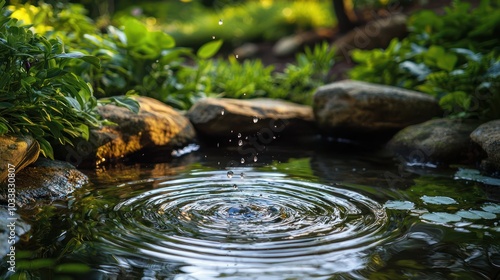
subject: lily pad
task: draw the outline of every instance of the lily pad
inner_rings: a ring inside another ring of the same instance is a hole
[[[425,195],[420,198],[425,202],[423,203],[429,204],[446,205],[453,204],[457,204],[457,201],[452,198],[443,196],[427,196]]]
[[[500,214],[500,205],[498,204],[488,203],[481,207],[484,211],[492,213]]]
[[[414,203],[409,201],[387,201],[384,205],[384,207],[388,209],[401,210],[410,210],[414,209]]]
[[[441,212],[437,212],[433,213],[426,213],[421,216],[421,218],[431,222],[442,223],[457,222],[461,220],[463,218],[459,216],[460,215]]]

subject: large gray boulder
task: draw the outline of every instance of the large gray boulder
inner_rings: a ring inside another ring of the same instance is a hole
[[[16,136],[2,135],[0,138],[0,182],[3,182],[7,177],[9,173],[9,164],[12,170],[18,172],[28,165],[34,162],[38,159],[40,148],[39,143],[35,139],[30,136]]]
[[[335,137],[350,138],[381,136],[394,133],[401,129],[410,125],[420,123],[440,115],[441,111],[437,101],[433,97],[423,93],[390,86],[380,85],[357,81],[346,80],[326,85],[318,88],[314,96],[313,107],[314,114],[319,127],[327,134]]]
[[[16,174],[15,192],[16,198],[15,197],[16,204],[20,207],[35,207],[40,203],[49,203],[55,200],[61,199],[65,199],[73,192],[89,182],[88,177],[73,166],[67,162],[50,160],[45,158],[40,158],[34,163],[25,168]],[[5,185],[0,185],[0,201],[8,201],[8,191]]]
[[[280,135],[286,135],[298,137],[317,134],[311,107],[284,101],[264,98],[243,100],[238,99],[220,98],[206,98],[200,100],[188,111],[187,116],[201,135],[207,136],[213,138],[221,138],[226,139],[240,134],[244,137],[250,135],[259,134],[263,137],[270,138]]]
[[[482,149],[487,153],[487,157],[482,163],[482,167],[487,171],[500,178],[500,120],[494,120],[483,124],[476,128],[470,135],[471,139],[475,142],[480,145]]]
[[[480,124],[476,122],[454,119],[435,119],[419,124],[409,126],[398,132],[387,144],[387,148],[404,161],[416,165],[439,164],[459,163],[472,162],[475,158],[477,151],[476,147],[471,140],[469,136],[472,131]]]
[[[196,134],[194,128],[186,117],[171,107],[155,99],[141,96],[136,98],[140,105],[140,112],[136,114],[125,108],[109,104],[98,108],[99,114],[104,118],[115,123],[117,125],[105,126],[100,129],[91,131],[90,141],[81,140],[74,147],[68,146],[64,147],[57,157],[78,166],[85,166],[91,164],[98,164],[105,161],[109,162],[118,159],[140,152],[153,151],[157,152],[161,150],[167,152],[184,146],[195,141]]]

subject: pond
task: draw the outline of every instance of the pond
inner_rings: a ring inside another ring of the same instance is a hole
[[[41,211],[33,223],[31,241],[21,241],[22,252],[40,252],[32,262],[25,261],[31,279],[50,279],[64,276],[68,279],[386,279],[498,279],[500,270],[499,180],[480,176],[472,167],[456,166],[445,168],[412,166],[398,163],[383,150],[343,144],[322,143],[310,149],[279,145],[267,147],[255,157],[243,158],[236,148],[213,144],[192,147],[194,151],[178,157],[162,156],[143,158],[141,163],[104,168],[87,172],[94,184],[76,192],[68,202],[59,202]]]

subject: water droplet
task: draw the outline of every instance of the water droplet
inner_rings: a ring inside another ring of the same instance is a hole
[[[214,36],[212,36],[212,38],[214,41],[216,37]]]
[[[253,123],[257,123],[259,119],[257,119],[259,118],[255,116],[253,119]]]
[[[241,164],[245,163],[245,159],[243,158],[242,157],[240,162],[243,163]]]
[[[243,173],[244,172],[240,173],[240,178],[243,179],[244,179],[245,174]]]
[[[232,139],[229,139],[229,142],[232,142]]]
[[[230,133],[233,133],[233,130],[230,130]]]
[[[352,168],[352,171],[355,172],[358,170],[356,168]]]
[[[219,147],[220,145],[218,141],[216,146]]]
[[[218,23],[220,25],[224,24],[223,23],[223,20],[221,18]]]
[[[224,109],[222,110],[221,111],[221,115],[224,115],[225,113]]]
[[[238,189],[237,185],[235,183],[233,186],[234,189]]]
[[[241,140],[238,141],[238,146],[242,146],[243,145],[243,141]]]
[[[228,171],[227,173],[227,177],[230,179],[233,177],[234,173],[232,171]]]
[[[258,159],[257,156],[254,156],[253,161],[256,162],[257,162]]]
[[[241,136],[241,133],[238,133],[237,137],[240,138],[241,138],[242,134]]]
[[[236,53],[235,58],[238,59],[239,57],[238,53],[237,55]]]

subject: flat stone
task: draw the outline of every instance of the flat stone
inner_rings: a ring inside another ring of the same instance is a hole
[[[136,114],[125,108],[109,104],[98,108],[99,114],[104,118],[118,125],[106,126],[98,130],[92,130],[89,141],[81,140],[74,147],[66,146],[60,158],[78,166],[84,166],[119,159],[139,152],[150,151],[161,151],[167,153],[174,149],[182,147],[195,141],[196,134],[194,128],[186,117],[171,107],[155,99],[141,96],[136,98],[140,105],[140,112]]]
[[[311,107],[297,104],[285,101],[264,98],[243,100],[239,99],[217,98],[206,98],[200,100],[192,106],[187,115],[195,127],[198,132],[202,135],[214,138],[230,138],[238,134],[246,135],[259,134],[265,137],[270,137],[280,135],[305,136],[317,133],[314,121]]]
[[[34,162],[38,159],[40,148],[39,143],[35,139],[30,136],[16,136],[2,135],[0,138],[0,182],[2,182],[7,178],[9,171],[9,164],[15,167],[15,171],[17,172],[21,170],[28,165]]]
[[[404,161],[416,165],[438,164],[461,163],[471,163],[475,158],[478,151],[468,135],[480,124],[472,121],[463,121],[455,119],[435,119],[419,124],[409,126],[398,132],[387,144],[387,148]]]
[[[489,173],[497,177],[500,177],[500,120],[494,120],[483,124],[476,128],[470,135],[471,139],[476,143],[480,145],[482,149],[486,152],[487,157],[482,163],[482,167]]]
[[[71,193],[89,182],[88,177],[73,166],[66,162],[54,160],[50,160],[45,158],[40,158],[34,163],[17,173],[15,178],[16,202],[19,207],[33,207],[39,203],[45,202],[49,203],[55,200],[62,199],[66,199]],[[6,186],[1,186],[0,201],[7,201],[7,190]]]
[[[313,110],[318,125],[326,135],[342,138],[364,138],[368,137],[390,135],[407,126],[423,122],[441,114],[441,110],[436,99],[426,94],[396,87],[349,80],[345,80],[319,87],[314,95]]]

